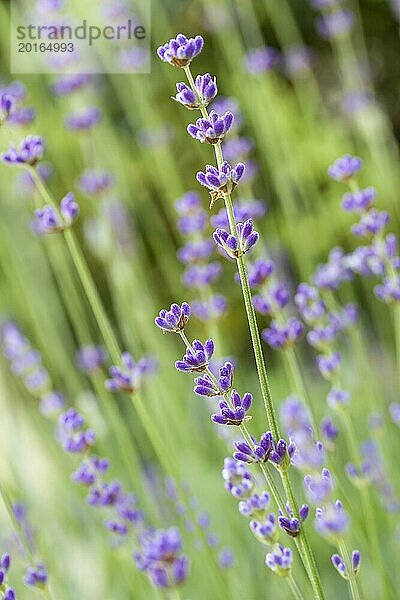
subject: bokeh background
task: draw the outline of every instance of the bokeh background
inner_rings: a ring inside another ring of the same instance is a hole
[[[52,92],[53,77],[42,75],[17,76],[26,85],[27,103],[35,108],[37,118],[28,126],[12,128],[17,140],[30,132],[45,136],[47,161],[53,168],[48,184],[57,199],[73,190],[82,208],[76,231],[121,346],[136,355],[156,356],[160,368],[142,392],[154,428],[167,450],[166,464],[173,464],[188,499],[185,513],[167,493],[165,465],[160,463],[131,401],[102,389],[106,371],[89,378],[77,368],[75,354],[81,344],[103,343],[62,240],[55,236],[39,239],[29,228],[36,195],[18,171],[0,165],[0,311],[3,318],[13,318],[42,355],[55,387],[85,414],[97,433],[99,451],[110,458],[112,474],[135,492],[151,521],[158,527],[180,525],[192,567],[184,598],[289,598],[287,589],[264,566],[264,550],[251,535],[246,522],[237,512],[236,502],[224,489],[220,473],[224,457],[232,452],[210,421],[210,404],[193,394],[191,377],[176,373],[173,362],[183,354],[179,340],[154,328],[156,312],[173,301],[193,301],[200,291],[184,286],[177,251],[184,241],[177,225],[176,200],[189,190],[197,190],[207,209],[209,196],[195,181],[195,173],[212,160],[210,148],[193,141],[185,130],[193,115],[171,100],[181,73],[158,60],[155,48],[180,31],[205,37],[205,49],[193,66],[194,74],[208,72],[217,76],[219,93],[231,101],[240,123],[236,133],[252,139],[253,147],[246,158],[255,171],[237,191],[236,199],[263,201],[266,215],[256,221],[265,251],[277,261],[279,274],[294,290],[299,282],[309,280],[319,263],[326,262],[331,247],[340,246],[348,253],[358,245],[350,231],[351,217],[339,208],[343,188],[327,177],[327,166],[347,151],[364,159],[360,185],[377,187],[379,207],[392,213],[391,230],[398,233],[400,169],[398,149],[400,126],[399,91],[400,9],[396,0],[345,1],[356,22],[349,33],[326,40],[314,27],[319,12],[305,0],[152,0],[152,65],[150,74],[97,76],[78,93],[60,98]],[[54,437],[53,426],[38,412],[38,404],[1,358],[0,474],[12,500],[24,503],[36,534],[39,552],[47,566],[55,599],[118,599],[159,597],[132,561],[129,544],[114,548],[102,526],[102,516],[85,504],[85,493],[69,480],[75,461],[63,453]],[[357,278],[340,288],[339,299],[358,303],[361,314],[357,337],[342,342],[344,379],[352,391],[351,411],[359,442],[370,436],[378,440],[389,476],[394,479],[399,436],[387,408],[396,398],[393,327],[386,308],[372,294],[374,282]],[[233,356],[237,364],[236,387],[254,392],[253,424],[257,435],[266,429],[239,285],[234,281],[235,267],[215,254],[224,271],[212,287],[228,298],[228,312],[212,326],[217,333],[219,356]],[[385,565],[394,583],[398,580],[396,514],[387,514],[376,491],[372,495]],[[317,373],[313,351],[303,340],[298,349],[302,370],[318,422],[326,415],[327,385]],[[312,538],[329,598],[346,598],[346,587],[330,566],[331,547],[314,534]],[[276,405],[294,391],[280,353],[264,347]],[[78,179],[87,167],[111,172],[116,184],[97,198],[80,192]],[[72,132],[63,125],[68,114],[87,105],[100,108],[103,120],[88,131]],[[0,4],[0,79],[5,85],[13,79],[8,62],[8,4]],[[351,547],[365,547],[365,525],[357,514],[357,495],[350,483],[344,485],[352,505]],[[267,45],[276,49],[278,59],[268,68],[249,68],[249,52]],[[206,549],[192,523],[203,513],[210,514],[209,532],[219,537],[217,546]],[[381,597],[366,557],[361,580],[366,598]],[[105,408],[110,402],[123,418],[126,438],[117,440]],[[36,594],[19,583],[25,561],[15,559],[13,582],[22,599]],[[210,325],[192,318],[189,337],[203,339],[210,334]],[[1,539],[5,547],[13,541],[12,526],[5,511],[1,515]],[[226,548],[234,554],[233,566],[216,568],[219,553]],[[0,128],[0,151],[9,147],[9,131]],[[337,444],[338,464],[346,463],[346,449]],[[380,426],[371,430],[370,414],[380,413]],[[296,569],[297,580],[305,582],[300,568]],[[302,494],[299,474],[296,489]]]

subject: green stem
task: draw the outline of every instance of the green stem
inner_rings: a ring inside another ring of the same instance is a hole
[[[243,255],[236,258],[244,302],[252,343],[260,386],[269,427],[275,439],[279,439],[279,429],[271,394],[265,361],[262,349],[260,336],[246,268]],[[308,574],[309,579],[313,589],[314,597],[320,600],[324,598],[320,579],[315,560],[304,531],[300,531],[297,540],[297,546],[301,548],[300,555]],[[237,236],[236,222],[230,194],[224,194],[224,199],[231,235]],[[297,517],[298,511],[289,479],[287,473],[279,472],[288,498]],[[189,83],[199,102],[199,109],[203,117],[208,119],[208,113],[197,93],[194,81],[189,66],[184,68]],[[224,160],[220,142],[213,145],[218,168],[220,169]]]
[[[346,564],[348,572],[348,581],[352,600],[361,600],[361,597],[358,588],[356,577],[352,570],[351,560],[348,552],[346,544],[343,538],[338,538],[337,545],[338,543],[338,548]]]
[[[286,579],[288,583],[290,589],[292,593],[295,600],[304,600],[304,598],[301,591],[296,582],[292,574],[290,574]]]

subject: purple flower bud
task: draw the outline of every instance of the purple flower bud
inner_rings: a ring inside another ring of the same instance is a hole
[[[187,130],[190,135],[201,142],[206,142],[210,144],[216,144],[222,141],[225,136],[229,131],[232,125],[234,117],[232,113],[228,112],[220,116],[215,111],[211,111],[208,119],[202,118],[197,119],[196,123],[188,125]]]
[[[175,366],[177,370],[185,372],[200,372],[205,370],[208,366],[209,361],[214,351],[214,341],[208,338],[204,345],[198,340],[194,340],[191,347],[187,349],[182,361],[176,361]]]
[[[250,529],[260,542],[267,545],[273,546],[276,542],[278,538],[279,534],[277,527],[276,518],[275,514],[271,513],[271,514],[265,516],[262,521],[256,520],[252,520],[249,524]]]
[[[333,565],[338,572],[344,579],[348,579],[348,577],[347,568],[345,563],[341,556],[337,554],[332,554],[331,559]]]
[[[204,42],[203,38],[199,34],[194,38],[188,38],[184,35],[180,33],[176,37],[171,39],[166,43],[158,48],[157,53],[159,57],[162,61],[167,62],[176,67],[184,67],[190,64],[190,63],[202,50]]]
[[[215,76],[214,78],[208,73],[196,76],[195,83],[196,94],[186,83],[176,83],[177,93],[174,99],[189,109],[197,109],[201,106],[206,107],[215,97],[218,91]]]
[[[196,177],[200,184],[206,187],[210,190],[211,200],[210,209],[218,198],[224,198],[224,194],[230,194],[236,186],[240,179],[242,178],[245,168],[244,163],[238,163],[235,167],[231,167],[228,162],[224,161],[220,170],[211,165],[206,165],[205,172],[198,172]]]
[[[233,442],[237,450],[233,455],[234,459],[249,463],[266,462],[272,449],[274,448],[273,437],[271,432],[265,432],[261,437],[258,443],[254,440],[254,445],[253,449],[247,442]]]
[[[240,396],[236,390],[232,390],[229,403],[226,399],[221,400],[219,403],[220,412],[211,416],[212,421],[217,424],[224,425],[234,425],[238,426],[242,424],[243,421],[248,420],[252,417],[246,416],[246,413],[249,409],[252,403],[252,395],[249,393],[245,393],[242,398]]]
[[[255,516],[260,519],[262,516],[266,517],[268,508],[270,503],[270,495],[265,491],[260,494],[260,495],[256,493],[246,499],[239,502],[238,509],[240,513],[244,516],[248,518]]]
[[[172,304],[169,311],[165,309],[161,310],[158,317],[155,320],[155,324],[164,331],[179,333],[179,331],[183,330],[189,319],[190,315],[190,306],[185,302],[180,306],[177,304]]]
[[[351,560],[352,564],[352,569],[354,574],[357,575],[359,571],[361,562],[361,554],[359,550],[353,550],[352,552],[352,556]]]
[[[249,285],[253,288],[263,285],[269,278],[274,271],[275,267],[273,261],[269,260],[261,259],[257,259],[252,263],[248,265],[248,271]]]
[[[2,555],[0,559],[0,568],[7,572],[9,570],[11,562],[11,558],[9,553],[6,553]]]

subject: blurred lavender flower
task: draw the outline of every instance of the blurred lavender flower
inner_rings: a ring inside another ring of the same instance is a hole
[[[323,38],[330,39],[346,35],[352,28],[354,21],[354,16],[352,12],[348,10],[342,10],[338,9],[333,12],[327,13],[322,16],[317,17],[316,22],[316,29]]]
[[[225,136],[229,131],[232,125],[234,117],[232,113],[228,112],[220,116],[213,110],[212,110],[209,115],[208,119],[202,118],[197,119],[196,124],[189,124],[187,128],[188,133],[195,139],[199,140],[201,143],[206,142],[210,144],[216,144],[222,141]]]
[[[270,325],[271,326],[263,330],[262,335],[263,339],[267,342],[270,347],[274,349],[288,348],[294,345],[302,335],[304,328],[301,322],[292,316],[282,325],[275,320],[271,321]]]
[[[344,561],[341,556],[337,554],[332,554],[331,559],[333,565],[337,571],[344,579],[348,579],[348,574],[346,565]]]
[[[69,192],[60,202],[60,210],[59,215],[53,206],[46,205],[42,208],[35,211],[35,218],[31,225],[37,235],[61,232],[67,227],[71,226],[79,214],[79,206],[73,193]]]
[[[193,301],[192,306],[193,314],[198,318],[206,321],[212,319],[219,319],[226,312],[227,308],[227,301],[225,297],[219,294],[211,296],[207,301]]]
[[[344,194],[342,204],[343,209],[349,212],[361,212],[365,211],[370,208],[376,197],[376,191],[374,187],[369,187],[355,192],[351,192]]]
[[[265,47],[253,49],[248,52],[245,57],[245,65],[248,71],[253,74],[257,74],[264,73],[271,70],[272,68],[276,66],[279,60],[279,55],[276,48],[265,46]]]
[[[162,530],[148,531],[140,537],[140,550],[134,554],[135,562],[140,571],[145,571],[154,585],[160,588],[167,588],[174,587],[182,583],[186,578],[188,574],[189,564],[187,558],[180,554],[182,546],[181,537],[178,529],[172,527],[167,530]]]
[[[329,254],[328,261],[325,265],[320,265],[316,270],[313,279],[314,284],[318,287],[324,289],[333,290],[337,289],[342,282],[350,280],[352,276],[351,270],[347,267],[344,252],[341,248],[333,248]]]
[[[30,135],[23,139],[20,144],[19,149],[14,146],[0,156],[1,160],[7,164],[13,165],[21,165],[25,164],[33,166],[37,164],[42,159],[44,152],[44,142],[42,137],[35,135]]]
[[[27,586],[32,587],[37,587],[42,588],[47,582],[47,571],[43,564],[38,564],[34,567],[29,567],[26,571],[24,578],[24,582]]]
[[[337,352],[331,352],[330,354],[317,356],[317,364],[320,371],[324,378],[328,380],[332,380],[340,367],[341,363],[341,355]]]
[[[215,76],[214,78],[208,73],[196,76],[195,85],[196,93],[185,83],[176,83],[177,94],[172,98],[187,108],[192,110],[201,108],[200,106],[206,107],[216,96],[218,91]]]
[[[286,577],[290,575],[292,564],[292,553],[290,549],[284,547],[278,543],[274,550],[266,555],[265,563],[272,571],[276,573],[282,577]]]
[[[204,42],[203,38],[199,34],[194,38],[188,38],[184,35],[180,33],[176,37],[171,39],[166,43],[158,48],[157,53],[160,58],[165,62],[167,62],[176,67],[184,67],[190,64],[190,63],[202,50]]]
[[[333,489],[333,481],[330,472],[327,468],[323,468],[320,475],[311,475],[309,474],[304,477],[304,486],[308,499],[314,505],[324,504],[329,497]]]
[[[343,535],[347,530],[349,523],[349,518],[347,514],[344,510],[340,500],[336,500],[335,502],[331,502],[327,505],[316,509],[316,515],[315,526],[317,531],[324,536],[334,537]]]
[[[77,470],[73,472],[71,477],[74,482],[88,486],[90,486],[96,483],[97,479],[101,477],[107,470],[109,466],[109,461],[104,458],[100,458],[96,456],[92,456],[89,458],[84,460],[79,466]]]
[[[256,260],[252,263],[248,263],[248,273],[249,283],[252,288],[255,288],[263,285],[269,278],[275,270],[275,266],[273,261],[261,258]]]
[[[87,345],[80,348],[76,354],[76,358],[79,368],[87,373],[92,373],[97,370],[101,368],[105,362],[107,358],[107,354],[104,348],[100,346]]]
[[[134,393],[140,389],[144,379],[149,375],[155,371],[156,367],[155,361],[151,358],[142,357],[139,361],[135,362],[131,354],[127,352],[121,353],[121,362],[122,366],[114,365],[109,368],[110,379],[106,380],[105,384],[108,389],[112,391],[120,391],[128,393]]]
[[[229,549],[223,549],[219,551],[218,556],[218,561],[221,568],[226,569],[231,567],[234,563],[234,557],[233,552]]]
[[[70,408],[64,413],[60,415],[58,422],[58,437],[65,451],[73,453],[85,453],[87,449],[94,445],[95,441],[95,435],[93,429],[84,429],[85,421],[82,415],[79,414],[74,408]]]
[[[80,190],[85,193],[89,195],[96,195],[101,193],[108,189],[112,186],[114,182],[114,178],[110,173],[105,171],[101,171],[97,169],[85,169],[82,173],[78,181],[78,185]]]
[[[263,518],[267,516],[267,510],[269,506],[270,502],[270,498],[269,493],[265,491],[260,494],[256,493],[246,499],[239,502],[238,509],[241,514],[246,517],[249,518],[255,517],[259,519]]]
[[[328,392],[327,400],[328,406],[334,410],[340,410],[348,404],[350,400],[350,394],[348,391],[340,389],[334,387]]]
[[[251,530],[258,540],[260,542],[266,545],[270,546],[274,546],[276,544],[279,534],[277,527],[276,515],[273,513],[271,513],[263,517],[261,521],[253,519],[249,524]]]
[[[353,225],[351,229],[353,234],[362,237],[372,238],[382,232],[390,220],[388,213],[384,211],[379,211],[373,208],[368,211],[368,212],[361,216],[359,223]]]
[[[299,44],[289,47],[286,51],[284,57],[284,63],[285,71],[288,76],[293,78],[300,77],[309,72],[315,60],[315,55],[311,48]]]
[[[362,167],[363,161],[358,157],[347,154],[335,160],[335,162],[328,169],[328,173],[331,178],[339,181],[346,182],[352,178]]]
[[[250,496],[254,487],[254,482],[251,474],[244,463],[240,461],[236,461],[230,457],[224,459],[224,467],[222,471],[222,476],[225,483],[225,487],[234,497],[241,498],[246,498]]]
[[[64,122],[65,126],[68,130],[75,131],[84,131],[90,129],[100,122],[102,118],[101,111],[96,107],[86,107],[67,117]]]
[[[194,264],[187,267],[184,272],[182,277],[183,281],[188,287],[201,288],[212,283],[214,281],[220,276],[221,270],[221,265],[217,262],[209,262],[211,263],[199,264]]]
[[[54,93],[58,96],[65,96],[70,94],[81,89],[91,82],[93,76],[89,74],[77,73],[72,74],[63,74],[58,77],[54,83],[52,87]]]
[[[253,304],[256,311],[263,315],[277,316],[280,312],[288,303],[290,299],[290,292],[285,283],[281,282],[277,282],[272,284],[271,284],[263,294],[257,294],[253,296]]]

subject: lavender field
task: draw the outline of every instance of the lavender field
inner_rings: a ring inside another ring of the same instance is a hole
[[[16,17],[5,2],[0,8],[0,600],[120,600],[399,599],[400,513],[400,259],[398,245],[400,202],[400,1],[390,0],[150,0],[105,0],[91,5],[89,17],[105,19],[104,44],[91,39],[86,52],[98,52],[93,69],[68,41],[45,42],[27,33],[19,68],[12,51]],[[72,0],[34,0],[28,4],[27,18],[58,31],[82,15],[84,4]],[[131,43],[110,39],[120,22],[137,24]]]

